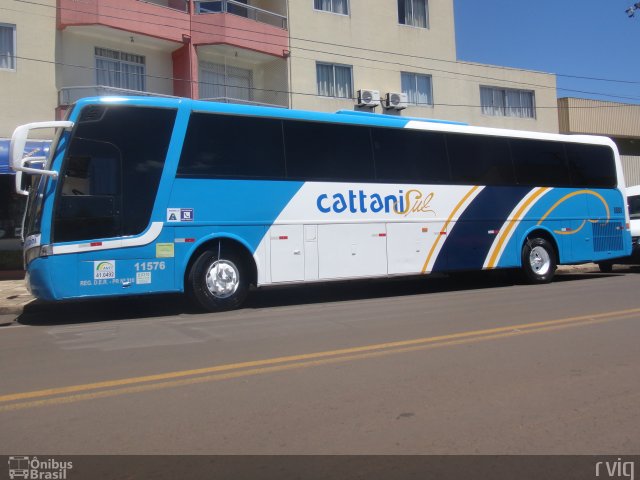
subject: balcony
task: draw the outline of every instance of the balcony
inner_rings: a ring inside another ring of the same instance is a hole
[[[190,32],[190,17],[187,7],[188,3],[183,0],[155,0],[151,1],[133,0],[84,0],[80,3],[76,0],[58,0],[57,19],[58,29],[62,30],[69,27],[77,26],[98,25],[166,40],[183,43],[183,35]]]
[[[234,0],[221,0],[217,1],[194,1],[196,15],[197,14],[226,13],[249,19],[258,22],[274,26],[284,30],[287,30],[287,17],[283,15],[251,5]]]
[[[224,44],[263,53],[281,58],[285,58],[289,49],[289,43],[287,29],[286,0],[233,0],[201,1],[194,1],[194,14],[192,18],[192,43],[197,46]]]

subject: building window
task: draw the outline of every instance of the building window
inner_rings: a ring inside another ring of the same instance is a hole
[[[528,118],[535,118],[535,96],[533,91],[480,86],[482,113],[486,115]]]
[[[97,84],[99,85],[138,91],[145,91],[145,57],[143,56],[97,47],[95,47],[95,54],[97,77]]]
[[[345,15],[349,15],[349,0],[314,0],[314,9],[319,10],[326,11]]]
[[[248,0],[233,0],[235,1],[230,3],[219,0],[217,1],[199,1],[195,2],[195,10],[196,14],[217,13],[231,13],[239,16],[248,17],[248,8],[239,4],[248,4]]]
[[[400,24],[423,28],[429,28],[428,15],[428,0],[398,0],[398,20]]]
[[[329,64],[317,63],[317,81],[318,95],[323,96],[343,98],[353,98],[352,70],[352,66]]]
[[[16,70],[16,25],[4,24],[0,23],[0,69]]]
[[[199,65],[200,70],[199,77],[200,82],[199,87],[199,97],[202,99],[229,99],[249,101],[253,101],[253,73],[251,70],[214,63],[208,62],[200,62]]]
[[[408,95],[408,102],[416,105],[433,106],[432,81],[432,77],[429,75],[425,75],[405,72],[401,72],[401,90]]]

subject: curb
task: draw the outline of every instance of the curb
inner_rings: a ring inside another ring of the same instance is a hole
[[[8,306],[0,306],[0,315],[13,315],[20,316],[23,312],[25,306],[35,300],[31,298],[28,300],[21,304]]]

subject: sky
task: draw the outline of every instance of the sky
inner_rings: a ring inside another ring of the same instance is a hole
[[[454,0],[458,60],[555,73],[557,77],[558,97],[580,97],[627,103],[640,104],[640,9],[634,18],[629,18],[624,11],[638,0],[537,0],[533,1],[513,0]]]

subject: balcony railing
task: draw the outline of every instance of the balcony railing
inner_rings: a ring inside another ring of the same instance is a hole
[[[64,87],[59,90],[59,105],[69,105],[84,97],[103,96],[155,96],[172,98],[174,96],[156,93],[99,85],[95,85],[93,86],[84,86]]]
[[[262,102],[229,97],[216,97],[214,98],[202,98],[199,100],[207,101],[225,103],[239,104],[246,105],[261,106],[265,106],[279,108],[287,108],[287,106],[274,103]]]
[[[265,23],[283,29],[287,29],[287,17],[267,10],[262,9],[233,0],[203,1],[199,0],[194,2],[196,14],[223,13],[227,13],[247,18],[261,23]]]
[[[189,0],[138,0],[139,2],[144,3],[148,3],[175,10],[187,13],[189,9]]]

